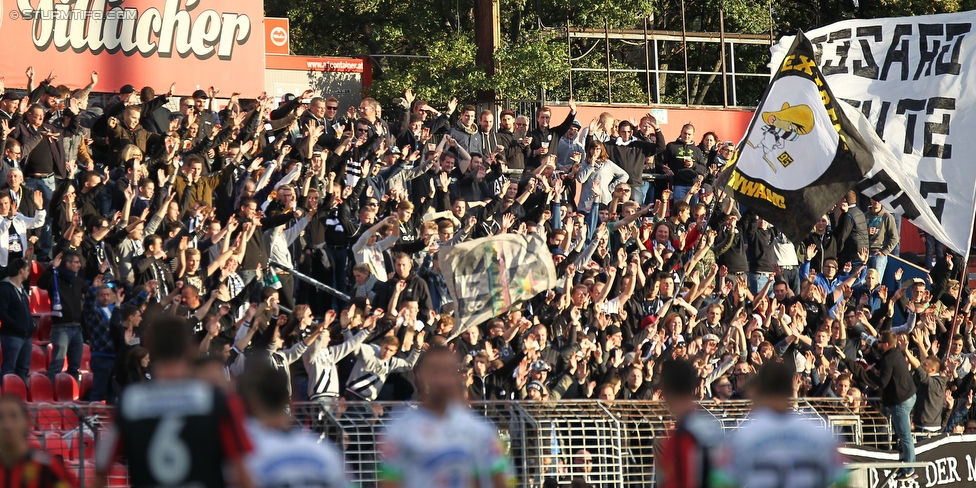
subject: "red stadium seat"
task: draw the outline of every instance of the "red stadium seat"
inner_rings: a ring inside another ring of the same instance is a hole
[[[79,435],[77,430],[65,434],[64,439],[68,446],[68,458],[75,460],[80,459],[82,447],[84,450],[84,458],[94,460],[94,438],[91,432],[87,430],[84,435],[84,443],[78,442]]]
[[[55,406],[47,404],[38,404],[34,409],[34,422],[35,426],[39,431],[46,432],[60,432],[62,429],[62,417],[61,413]]]
[[[127,470],[123,464],[115,463],[110,469],[108,476],[108,487],[113,488],[127,488],[128,486]]]
[[[83,353],[80,368],[80,372],[91,372],[90,365],[91,352],[90,347],[86,342],[83,346]]]
[[[48,356],[43,348],[37,345],[33,345],[32,350],[31,362],[29,372],[32,373],[46,373],[48,364]]]
[[[78,400],[79,396],[79,386],[77,381],[68,373],[58,373],[55,379],[55,399],[59,402],[73,402]]]
[[[47,343],[50,339],[52,328],[53,326],[52,317],[49,313],[45,315],[36,316],[37,322],[37,329],[34,331],[33,338],[34,343]]]
[[[33,432],[29,434],[28,440],[30,449],[40,451],[44,449],[38,435],[44,435],[41,433],[35,433]]]
[[[32,287],[36,286],[38,280],[40,275],[44,272],[45,266],[35,260],[31,261],[30,286]]]
[[[80,485],[82,478],[82,469],[84,473],[83,478],[86,486],[90,484],[95,478],[95,466],[94,462],[90,462],[86,456],[86,460],[83,465],[77,461],[64,463],[74,474]]]
[[[45,402],[46,403],[54,402],[54,390],[49,378],[44,373],[32,373],[29,378],[29,387],[30,401],[33,403]]]
[[[90,391],[93,386],[93,373],[87,372],[82,374],[81,382],[79,391],[80,397],[84,398]]]
[[[44,451],[53,456],[60,456],[64,459],[68,459],[68,451],[67,444],[60,433],[54,432],[45,432],[41,438],[42,447]]]
[[[77,413],[73,409],[69,408],[62,408],[62,422],[64,431],[69,431],[75,429],[79,426],[79,419]]]
[[[21,398],[24,402],[28,402],[28,390],[23,380],[18,376],[14,374],[6,374],[2,380],[2,392],[5,394],[15,395]]]
[[[37,315],[51,314],[51,301],[49,296],[47,290],[41,289],[35,286],[32,286],[30,296],[30,306],[32,315],[39,316]]]

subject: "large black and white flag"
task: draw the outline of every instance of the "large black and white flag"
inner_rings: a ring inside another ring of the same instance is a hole
[[[794,242],[800,242],[808,235],[817,220],[842,199],[846,192],[854,188],[873,165],[872,155],[828,87],[816,63],[812,44],[800,32],[773,78],[743,140],[740,144],[727,177],[727,190],[741,203],[775,226]]]
[[[806,33],[814,47],[817,63],[838,98],[856,107],[888,151],[882,155],[875,151],[876,166],[857,187],[861,192],[881,201],[888,210],[909,220],[957,252],[967,252],[976,211],[976,167],[969,158],[976,153],[976,138],[969,132],[976,118],[976,37],[973,33],[976,22],[976,10],[953,13],[899,18],[857,19],[839,22]],[[771,70],[776,73],[794,39],[786,36],[772,48]]]

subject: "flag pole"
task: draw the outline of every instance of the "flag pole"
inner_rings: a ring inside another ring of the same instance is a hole
[[[950,327],[950,332],[947,337],[945,347],[939,350],[944,351],[942,358],[943,360],[948,357],[948,351],[953,337],[958,331],[958,324],[956,320],[960,309],[963,298],[963,279],[965,279],[968,286],[968,274],[969,260],[971,256],[972,242],[972,231],[966,248],[965,256],[960,273],[960,287],[959,296],[956,301],[955,308],[952,318],[952,323]],[[937,301],[939,297],[934,297]]]

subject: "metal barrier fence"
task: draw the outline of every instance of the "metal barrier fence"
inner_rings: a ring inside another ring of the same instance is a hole
[[[550,477],[565,485],[576,477],[583,477],[597,486],[610,487],[654,486],[654,443],[673,427],[673,420],[663,404],[656,402],[633,402],[561,401],[552,403],[520,402],[475,402],[471,407],[495,425],[510,454],[518,487],[538,488]],[[345,457],[349,477],[361,487],[376,487],[379,436],[386,424],[413,405],[409,403],[358,403],[341,401],[326,408],[317,403],[295,404],[291,410],[298,424],[341,449]],[[67,466],[77,474],[83,486],[90,486],[94,478],[94,453],[112,416],[112,408],[100,405],[30,405],[34,431],[31,438],[33,446],[64,457]],[[887,450],[892,448],[891,431],[884,416],[871,404],[852,406],[838,399],[808,398],[795,401],[794,409],[810,421],[832,430],[844,443]],[[701,407],[716,419],[726,431],[732,431],[749,422],[750,402],[702,402]],[[126,471],[122,465],[115,465],[110,477],[110,486],[127,487]]]
[[[471,405],[473,409],[494,423],[511,456],[518,487],[540,488],[546,478],[555,478],[562,484],[568,483],[575,477],[583,477],[593,484],[606,487],[652,486],[654,482],[654,443],[665,436],[674,422],[662,403],[656,402],[631,402],[562,401],[553,403],[517,402],[476,402]],[[317,404],[298,404],[293,412],[299,423],[311,431],[318,433],[323,441],[334,442],[344,453],[350,478],[363,487],[374,487],[376,483],[377,441],[384,426],[412,404],[375,402],[367,404],[341,402],[327,409]],[[793,408],[810,421],[830,430],[844,443],[887,450],[892,448],[892,438],[887,419],[871,404],[851,406],[838,399],[811,398],[798,400]],[[702,402],[702,408],[716,419],[726,431],[732,431],[749,421],[750,402],[737,401],[720,403]]]

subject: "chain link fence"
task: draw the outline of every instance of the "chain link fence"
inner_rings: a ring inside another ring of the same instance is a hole
[[[672,417],[661,402],[635,402],[560,401],[556,402],[475,402],[470,407],[494,424],[511,458],[518,487],[539,488],[549,478],[565,485],[578,476],[600,487],[623,487],[654,486],[654,444],[673,427]],[[291,410],[297,424],[327,442],[337,445],[344,454],[349,478],[362,488],[374,488],[377,484],[378,445],[383,428],[406,409],[415,408],[415,404],[382,402],[362,403],[341,401],[326,407],[317,403],[295,404]],[[82,486],[91,486],[94,479],[94,452],[111,420],[113,409],[102,405],[34,404],[30,408],[33,431],[30,436],[32,447],[63,457],[67,466],[76,473]],[[806,419],[832,431],[843,443],[886,450],[892,449],[892,437],[887,420],[873,404],[852,405],[837,399],[810,398],[796,400],[793,408]],[[749,423],[750,402],[740,401],[716,403],[708,401],[701,404],[703,410],[712,415],[727,432]],[[110,486],[128,487],[124,466],[116,464],[109,475]]]

